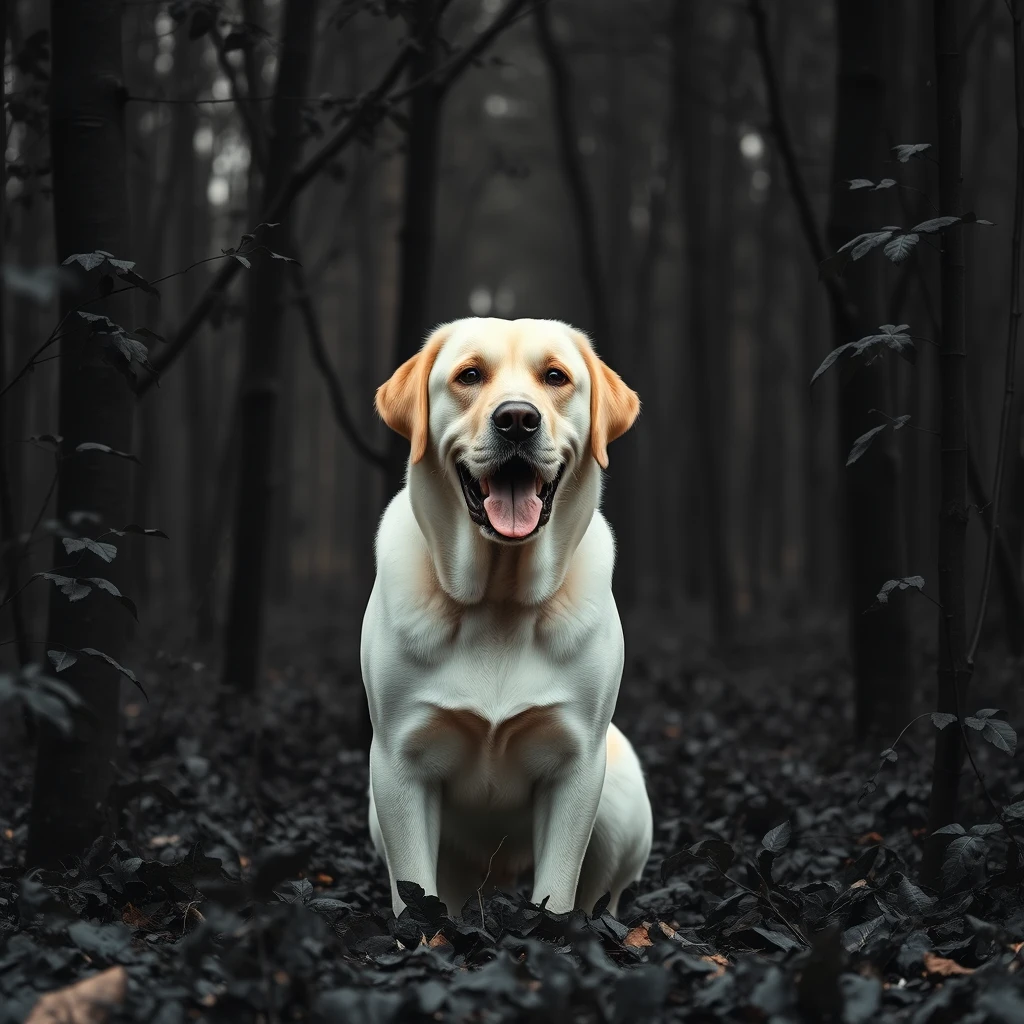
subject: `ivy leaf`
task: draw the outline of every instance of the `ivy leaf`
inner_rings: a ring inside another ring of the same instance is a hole
[[[966,831],[963,826],[957,823],[952,823],[935,830],[932,835],[950,834],[953,835],[967,835]]]
[[[231,256],[247,269],[251,269],[251,263],[246,257],[241,255],[237,253],[230,253]]]
[[[138,615],[136,606],[131,600],[123,595],[114,584],[107,580],[102,578],[86,578],[84,582],[93,584],[99,589],[107,593],[113,597],[127,609],[132,615],[138,622]]]
[[[141,461],[132,453],[116,450],[109,446],[98,442],[84,442],[76,446],[76,452],[91,451],[97,451],[112,455],[129,460],[141,465]]]
[[[85,270],[89,271],[93,270],[103,265],[107,258],[107,254],[99,251],[73,254],[68,257],[62,262],[62,266],[68,266],[75,262]]]
[[[961,222],[962,218],[958,216],[941,216],[926,220],[913,227],[911,231],[915,233],[936,233],[957,223]]]
[[[109,563],[113,561],[117,554],[117,547],[112,544],[96,541],[86,537],[74,538],[66,537],[61,539],[68,555],[83,551],[88,551],[94,554],[105,562]]]
[[[869,430],[856,439],[846,461],[847,468],[860,459],[868,449],[878,434],[885,430],[888,424],[883,424]]]
[[[57,674],[74,665],[78,659],[78,655],[70,651],[64,651],[52,649],[46,652],[51,661]]]
[[[883,245],[888,242],[900,228],[894,228],[885,228],[879,231],[865,233],[850,241],[840,248],[841,253],[849,248],[851,260],[857,261],[873,249]]]
[[[135,524],[129,524],[118,530],[111,530],[110,532],[118,536],[122,536],[129,534],[157,537],[164,539],[169,539],[168,535],[161,530],[153,528],[144,528]]]
[[[898,431],[911,421],[911,417],[908,413],[892,419],[892,424],[894,431]]]
[[[133,671],[123,666],[113,658],[105,653],[91,647],[81,648],[81,653],[94,658],[100,659],[106,662],[131,681],[141,691],[148,701],[148,696]]]
[[[70,602],[75,602],[84,598],[91,592],[92,588],[82,581],[74,578],[48,572],[35,573],[33,578],[41,578],[53,582],[61,593],[68,597]]]
[[[872,180],[864,178],[856,178],[847,181],[850,191],[867,188],[872,188],[876,185]]]
[[[978,862],[984,852],[984,842],[981,837],[972,835],[960,835],[951,842],[947,848],[942,868],[943,879],[947,887],[952,887],[965,878],[970,871]]]
[[[792,828],[790,822],[787,820],[769,831],[762,839],[762,846],[771,853],[777,854],[784,850],[791,840],[792,834]]]
[[[970,834],[976,836],[983,836],[997,833],[1002,830],[1002,826],[997,823],[980,823],[973,826],[970,830]]]
[[[899,881],[897,891],[897,899],[900,910],[908,917],[920,917],[930,909],[937,901],[937,897],[926,894],[922,889],[912,882],[904,874]]]
[[[961,219],[963,224],[975,224],[985,226],[994,226],[994,222],[986,219],[978,218],[976,214],[972,211],[964,214]]]
[[[890,747],[883,750],[879,755],[884,761],[895,762],[898,760],[898,755],[894,748]]]
[[[998,749],[1012,755],[1016,752],[1017,734],[1009,723],[1000,719],[991,718],[986,720],[982,732],[982,737]]]
[[[925,143],[921,144],[899,144],[891,149],[896,155],[897,160],[901,163],[907,163],[911,158],[920,154],[931,148],[931,143]]]
[[[908,257],[919,241],[919,234],[912,232],[897,236],[887,243],[882,251],[895,264],[903,263]]]
[[[956,716],[950,713],[934,712],[931,715],[931,720],[935,727],[941,730],[956,721]]]
[[[895,179],[889,178],[883,178],[878,183],[873,190],[876,191],[889,188],[895,186],[897,183]]]
[[[876,596],[878,604],[887,604],[888,602],[890,593],[894,590],[904,591],[910,588],[914,588],[923,592],[923,588],[925,584],[923,577],[919,576],[912,576],[903,578],[893,579],[885,582]]]
[[[268,250],[270,256],[275,259],[298,265],[302,265],[296,259]]]

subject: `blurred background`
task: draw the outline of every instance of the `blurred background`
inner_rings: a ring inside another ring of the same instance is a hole
[[[299,166],[356,119],[360,101],[384,82],[384,96],[347,143],[311,176],[277,227],[260,228],[259,241],[302,264],[274,266],[274,297],[283,309],[274,382],[279,401],[265,486],[251,501],[270,505],[266,535],[238,544],[248,518],[241,480],[243,353],[259,329],[245,269],[213,297],[199,327],[136,401],[132,522],[162,529],[172,540],[132,543],[131,590],[148,652],[217,662],[226,635],[267,646],[266,672],[282,671],[283,650],[313,635],[316,661],[351,677],[360,618],[372,582],[374,525],[399,480],[406,443],[388,438],[372,407],[374,390],[438,322],[470,315],[561,318],[589,331],[600,354],[640,393],[645,409],[632,432],[612,447],[604,504],[620,544],[614,588],[633,643],[740,658],[768,643],[837,645],[864,686],[907,703],[934,654],[934,607],[905,594],[882,615],[865,613],[885,580],[919,574],[934,594],[938,517],[937,252],[923,243],[906,265],[864,259],[845,271],[863,325],[837,330],[809,238],[815,231],[831,253],[856,233],[931,217],[937,176],[926,151],[901,164],[891,147],[935,141],[931,10],[915,0],[837,4],[811,0],[552,0],[539,6],[495,0],[310,0],[311,28],[286,35],[284,0],[213,3],[124,0],[124,102],[130,234],[123,254],[149,282],[250,242],[283,136],[272,109],[286,52],[301,90],[279,105],[296,138],[286,166]],[[969,431],[979,510],[993,479],[1009,289],[1009,231],[1014,189],[1011,24],[998,0],[963,0],[964,206],[997,224],[968,236]],[[56,263],[47,122],[49,4],[36,0],[8,2],[6,263],[26,270]],[[24,439],[56,432],[57,362],[43,363],[4,399],[15,535],[53,515],[53,459]],[[985,637],[1001,673],[1021,651],[1021,423],[1019,403],[1011,420],[997,567]],[[129,320],[173,341],[223,266],[216,259],[133,296]],[[887,353],[849,376],[832,372],[808,385],[828,351],[886,323],[911,325],[916,366]],[[54,327],[57,305],[22,288],[8,298],[7,380]],[[266,561],[262,587],[271,618],[232,618],[232,579],[248,556]],[[978,597],[985,540],[984,513],[969,523],[969,609]],[[856,464],[844,466],[854,438],[906,413],[908,428],[884,432]],[[22,596],[30,634],[44,633],[47,592],[30,588]],[[50,567],[48,544],[26,549],[22,575]],[[390,83],[387,75],[410,34],[419,44]],[[897,187],[849,190],[856,178],[899,180]],[[784,166],[779,140],[787,140],[800,180]]]

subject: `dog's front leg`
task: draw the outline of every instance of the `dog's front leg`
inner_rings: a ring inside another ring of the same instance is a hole
[[[538,787],[535,794],[533,818],[535,868],[533,902],[538,904],[548,897],[547,908],[556,913],[570,912],[574,907],[581,867],[593,830],[605,778],[605,750],[602,744],[599,754],[580,760],[567,774]]]
[[[441,802],[440,783],[418,778],[400,758],[389,756],[375,742],[371,745],[370,762],[371,787],[390,877],[393,910],[397,917],[405,908],[405,903],[398,894],[397,881],[407,881],[419,884],[427,895],[437,895],[437,864],[440,834]]]

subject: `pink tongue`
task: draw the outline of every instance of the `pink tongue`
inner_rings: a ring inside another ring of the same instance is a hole
[[[490,492],[484,500],[484,507],[491,525],[501,535],[511,538],[521,538],[527,536],[537,527],[543,503],[535,491],[535,481],[530,477],[503,474],[488,481]]]

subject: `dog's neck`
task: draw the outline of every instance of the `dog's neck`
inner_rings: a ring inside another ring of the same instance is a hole
[[[562,586],[576,551],[592,521],[600,500],[601,472],[595,461],[589,458],[561,479],[550,520],[535,539],[517,544],[503,544],[486,538],[470,518],[462,495],[430,452],[419,462],[408,467],[407,486],[414,515],[426,542],[439,585],[448,597],[461,605],[476,605],[486,602],[540,606],[552,598]]]

